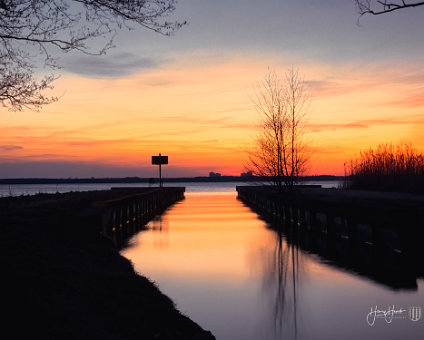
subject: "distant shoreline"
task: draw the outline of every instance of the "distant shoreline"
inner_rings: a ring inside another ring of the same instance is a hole
[[[155,178],[127,177],[123,178],[95,178],[22,178],[0,179],[0,185],[9,184],[72,184],[91,183],[95,184],[100,183],[157,183],[159,179]],[[163,181],[168,183],[191,182],[214,182],[218,183],[223,182],[256,182],[269,181],[270,179],[264,177],[248,176],[221,176],[219,177],[190,177],[168,178],[164,178]],[[321,175],[316,176],[306,176],[301,178],[302,181],[318,181],[341,180],[345,178],[343,176]]]

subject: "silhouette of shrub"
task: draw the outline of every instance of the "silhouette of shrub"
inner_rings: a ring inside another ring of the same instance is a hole
[[[424,154],[416,150],[409,144],[403,144],[396,146],[392,144],[382,144],[374,149],[370,149],[361,152],[359,157],[352,161],[346,166],[345,164],[346,178],[345,187],[355,189],[368,189],[373,190],[396,191],[424,192]]]

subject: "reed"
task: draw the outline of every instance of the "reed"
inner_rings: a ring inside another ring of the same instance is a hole
[[[372,190],[395,191],[424,192],[424,154],[416,150],[409,144],[403,144],[396,146],[392,144],[381,144],[375,149],[371,148],[365,151],[362,151],[357,159],[351,161],[345,168],[346,176],[345,187],[355,189],[367,189]]]

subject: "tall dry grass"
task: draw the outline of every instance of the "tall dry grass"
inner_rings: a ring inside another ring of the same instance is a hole
[[[375,149],[371,149],[361,152],[359,157],[351,162],[345,167],[346,173],[346,180],[345,187],[349,188],[392,191],[424,192],[424,154],[419,152],[410,145],[406,144],[395,146],[392,144],[381,144]]]

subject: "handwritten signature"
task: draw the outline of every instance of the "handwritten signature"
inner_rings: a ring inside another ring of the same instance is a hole
[[[367,323],[372,327],[375,323],[376,319],[384,319],[386,323],[390,323],[396,318],[405,318],[405,316],[402,316],[407,310],[401,308],[397,309],[396,310],[394,305],[392,305],[386,310],[380,310],[377,306],[373,307],[371,307],[371,311],[367,314],[367,319],[366,317]]]

